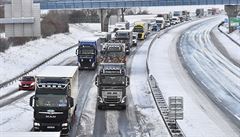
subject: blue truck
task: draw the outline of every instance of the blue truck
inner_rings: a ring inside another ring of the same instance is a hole
[[[87,38],[89,39],[84,39],[79,41],[77,51],[76,49],[76,53],[78,60],[78,66],[79,70],[82,69],[96,69],[97,65],[97,62],[98,48],[100,48],[101,41],[100,38]]]

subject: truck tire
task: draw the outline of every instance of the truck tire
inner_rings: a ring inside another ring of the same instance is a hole
[[[121,107],[122,110],[126,110],[126,105],[124,105],[122,106]]]
[[[98,105],[98,109],[101,110],[103,110],[103,106],[102,105]]]

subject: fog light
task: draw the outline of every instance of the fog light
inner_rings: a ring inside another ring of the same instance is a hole
[[[62,127],[67,127],[68,125],[68,123],[62,123]]]
[[[40,123],[34,122],[34,126],[40,126]]]

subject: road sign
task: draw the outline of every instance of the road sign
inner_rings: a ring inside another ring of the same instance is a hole
[[[240,23],[240,18],[230,18],[230,22],[235,23]]]
[[[172,96],[168,98],[169,102],[169,115],[168,113],[169,119],[179,120],[182,120],[183,118],[183,97],[177,96]]]

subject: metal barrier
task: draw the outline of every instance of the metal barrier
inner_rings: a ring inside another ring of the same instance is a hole
[[[240,47],[240,43],[239,43],[227,34],[220,29],[220,26],[222,26],[224,22],[221,22],[218,26],[218,30],[227,37]]]
[[[169,134],[173,137],[185,137],[184,133],[183,132],[180,127],[176,121],[172,120],[169,119],[168,114],[169,110],[166,102],[158,85],[154,76],[150,75],[150,71],[149,69],[148,62],[149,58],[150,50],[155,40],[165,33],[169,31],[170,29],[166,29],[163,34],[160,34],[158,33],[151,42],[149,47],[148,50],[146,63],[146,67],[148,76],[148,81],[151,91],[152,94],[154,98],[154,100],[157,106],[159,112],[168,130]],[[172,29],[176,27],[172,27],[171,29]]]

